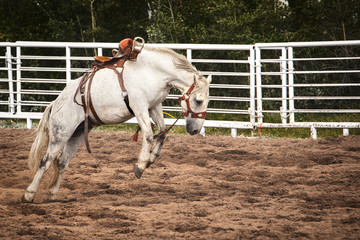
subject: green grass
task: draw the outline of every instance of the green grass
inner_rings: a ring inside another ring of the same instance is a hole
[[[237,136],[252,137],[260,137],[283,138],[310,138],[310,129],[306,128],[273,129],[263,128],[260,134],[258,130],[251,130],[237,129]],[[296,114],[296,121],[307,122],[360,122],[360,114]],[[123,131],[132,133],[136,132],[137,124],[117,124],[115,125],[107,125],[96,127],[93,131]],[[26,121],[18,119],[7,119],[5,120],[0,120],[0,127],[9,128],[26,128]],[[338,137],[343,135],[343,129],[324,129],[318,128],[317,133],[319,138],[330,137]],[[216,119],[239,121],[250,121],[243,115],[213,114],[209,114],[210,119]],[[206,128],[206,136],[231,136],[231,129],[219,128]],[[280,116],[277,114],[268,114],[264,116],[264,122],[279,123],[281,122]],[[184,126],[174,126],[171,130],[171,134],[187,134]],[[349,129],[349,135],[360,135],[360,129]],[[33,128],[37,127],[39,120],[33,120]],[[178,113],[174,113],[175,116]]]
[[[116,124],[112,125],[105,125],[97,127],[96,127],[92,130],[97,131],[120,131],[131,132],[135,132],[137,128],[137,125],[133,124]]]
[[[360,122],[360,114],[295,114],[295,122]],[[310,129],[306,128],[292,128],[290,129],[261,129],[261,135],[265,136],[276,137],[299,138],[310,138]],[[322,128],[317,128],[317,134],[319,138],[326,137],[338,137],[343,135],[343,129],[329,128],[324,129]],[[264,117],[264,122],[281,123],[280,115],[276,114],[266,114]],[[349,129],[349,135],[360,135],[360,129]]]
[[[1,119],[0,122],[0,128],[26,128],[27,126],[27,124],[25,120],[15,119]],[[37,126],[38,122],[37,120],[35,125],[33,124],[33,128]],[[34,123],[35,121],[32,122]]]

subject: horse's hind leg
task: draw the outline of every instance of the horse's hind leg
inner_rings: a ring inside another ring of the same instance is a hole
[[[57,193],[59,189],[62,176],[70,162],[72,158],[73,158],[81,144],[83,143],[84,139],[84,130],[83,126],[84,124],[82,122],[72,136],[66,144],[61,155],[58,160],[59,161],[54,164],[57,164],[57,170],[54,175],[49,187],[50,196],[51,200],[54,200]]]
[[[65,143],[52,140],[51,139],[45,155],[41,161],[40,164],[39,168],[33,179],[32,183],[28,186],[25,193],[22,198],[23,202],[32,202],[34,198],[34,196],[38,188],[41,179],[43,175],[49,168],[63,147]]]

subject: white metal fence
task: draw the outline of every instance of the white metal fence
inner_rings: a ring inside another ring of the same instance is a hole
[[[148,44],[157,47],[167,47],[181,52],[198,68],[203,75],[213,74],[213,82],[211,86],[211,100],[208,110],[211,120],[205,120],[205,127],[232,128],[232,136],[236,136],[236,129],[275,128],[310,128],[313,139],[317,137],[316,128],[342,128],[346,136],[349,132],[348,128],[360,128],[360,56],[360,41],[327,42],[272,43],[249,45],[176,44]],[[112,48],[117,48],[118,43],[78,43],[56,42],[20,42],[11,43],[0,43],[0,118],[26,119],[30,128],[32,119],[41,119],[43,107],[53,101],[69,81],[79,76],[89,68],[93,55],[110,56]],[[164,105],[164,111],[180,111],[179,107],[174,106],[179,93],[172,91]],[[335,115],[352,116],[349,122],[337,122]],[[324,122],[313,120],[321,113],[328,121]],[[307,108],[307,105],[313,106],[321,106],[321,108]],[[171,124],[172,119],[166,119],[167,124]],[[178,125],[185,125],[184,121],[179,121]],[[129,123],[136,123],[133,118]]]

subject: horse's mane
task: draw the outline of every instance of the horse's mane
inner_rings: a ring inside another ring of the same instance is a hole
[[[177,53],[171,49],[165,48],[157,48],[148,46],[144,47],[148,50],[157,52],[169,55],[172,57],[173,61],[174,64],[177,69],[186,71],[194,73],[198,73],[197,69],[191,64],[185,56]]]

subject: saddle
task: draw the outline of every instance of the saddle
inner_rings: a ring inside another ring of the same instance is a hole
[[[111,59],[110,57],[96,56],[94,57],[95,61],[91,65],[92,71],[85,73],[81,79],[78,87],[76,91],[73,99],[75,103],[83,107],[85,113],[84,128],[84,134],[86,147],[88,152],[91,153],[91,152],[88,140],[89,127],[92,127],[98,125],[104,125],[105,123],[101,120],[96,112],[92,102],[91,95],[91,87],[93,78],[97,71],[104,68],[108,68],[113,70],[116,74],[118,78],[119,84],[121,88],[125,103],[130,113],[135,114],[130,107],[126,88],[125,88],[123,79],[124,63],[129,60],[132,61],[136,61],[138,55],[142,50],[144,46],[144,40],[140,37],[136,37],[134,40],[130,39],[126,39],[122,40],[119,44],[119,49],[112,49],[113,56]],[[81,103],[77,102],[76,98],[79,93],[81,97]],[[89,118],[90,110],[95,119]],[[120,72],[116,69],[120,67],[122,69]],[[87,92],[85,98],[85,90],[87,86]]]
[[[134,40],[130,39],[126,39],[122,40],[119,44],[119,49],[114,49],[112,50],[113,58],[101,56],[96,56],[94,57],[95,61],[93,64],[94,64],[98,67],[105,67],[110,65],[114,65],[117,67],[122,67],[126,60],[135,61],[136,61],[138,54],[141,52],[144,45],[144,41],[141,37],[136,37]],[[141,40],[140,46],[137,40]]]

